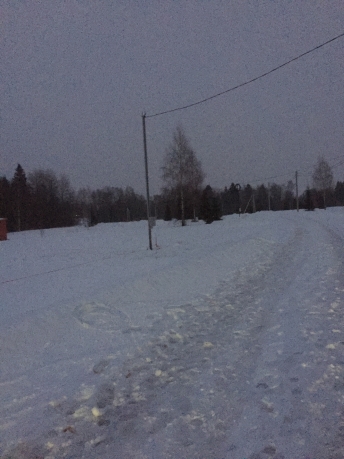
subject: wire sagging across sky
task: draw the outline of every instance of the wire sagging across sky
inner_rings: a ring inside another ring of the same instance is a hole
[[[264,77],[299,59],[304,56],[311,53],[336,40],[344,36],[344,32],[305,52],[295,57],[272,69],[256,77],[228,89],[196,102],[183,106],[150,115],[146,115],[146,118],[150,118],[159,116],[174,112],[183,110],[206,102],[247,85]]]

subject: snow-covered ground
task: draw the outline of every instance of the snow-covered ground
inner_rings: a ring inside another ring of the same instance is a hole
[[[9,241],[0,242],[0,457],[15,459],[89,458],[216,459],[344,459],[344,322],[343,309],[344,287],[344,209],[336,208],[323,211],[262,212],[253,215],[231,216],[210,225],[190,222],[187,227],[159,221],[153,231],[154,251],[147,250],[148,236],[146,222],[111,224],[9,234]]]

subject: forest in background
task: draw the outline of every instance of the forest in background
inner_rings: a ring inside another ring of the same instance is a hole
[[[19,163],[11,180],[0,176],[0,218],[7,218],[8,232],[71,226],[79,224],[92,225],[99,223],[137,221],[147,218],[146,200],[144,196],[135,192],[131,187],[122,188],[109,186],[94,190],[83,188],[77,191],[73,189],[67,176],[63,175],[58,177],[52,170],[36,170],[27,175]],[[224,215],[247,212],[288,210],[296,208],[295,184],[290,180],[286,185],[272,184],[268,186],[261,184],[255,187],[248,184],[241,186],[233,183],[221,190],[213,188],[209,185],[204,187],[198,184],[196,188],[187,183],[183,187],[183,194],[185,219],[197,220],[202,219],[209,223],[220,218]],[[170,220],[175,219],[181,220],[181,206],[180,189],[178,185],[164,187],[161,193],[151,197],[150,214],[158,219]],[[299,198],[299,209],[323,208],[327,206],[344,206],[344,182],[338,181],[335,186],[326,189],[326,204],[323,190],[314,187],[305,191]]]

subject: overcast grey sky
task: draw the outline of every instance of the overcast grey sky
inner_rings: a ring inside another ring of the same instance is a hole
[[[344,32],[344,6],[342,0],[183,0],[124,0],[0,0],[0,40],[1,45],[0,74],[0,174],[12,178],[17,162],[28,172],[38,168],[51,168],[58,174],[67,173],[74,187],[132,186],[138,193],[145,190],[141,115],[144,110],[148,115],[194,102],[251,79]],[[286,183],[299,169],[301,186],[306,186],[318,156],[323,154],[332,166],[344,159],[344,105],[343,101],[344,61],[344,39],[343,37],[258,81],[206,103],[186,110],[147,120],[148,153],[152,194],[159,192],[162,158],[177,124],[182,124],[206,174],[206,182],[215,187],[229,186],[232,181],[243,183],[269,182]],[[344,180],[344,164],[335,168],[335,179]]]

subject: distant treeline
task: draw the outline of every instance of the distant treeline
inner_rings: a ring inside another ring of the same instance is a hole
[[[144,197],[135,193],[133,189],[128,187],[124,190],[120,188],[106,187],[93,191],[87,187],[76,192],[72,189],[69,179],[64,175],[59,177],[51,170],[36,170],[27,176],[19,163],[11,181],[4,177],[0,178],[0,217],[7,217],[8,232],[17,231],[72,226],[77,224],[94,225],[101,222],[114,222],[145,219],[146,213],[146,201]]]
[[[225,186],[224,190],[212,190],[209,185],[197,193],[191,194],[186,193],[185,204],[185,215],[187,219],[193,219],[195,214],[206,221],[205,202],[208,202],[204,197],[210,194],[213,204],[212,206],[214,215],[219,216],[243,213],[251,213],[269,210],[273,211],[292,210],[297,208],[297,202],[294,183],[290,181],[285,185],[279,185],[274,183],[267,186],[263,184],[253,187],[249,184],[242,186],[232,183],[229,188]],[[177,191],[166,190],[160,195],[154,196],[155,214],[159,218],[167,219],[174,218],[180,219],[180,202]],[[307,188],[299,197],[299,208],[309,210],[316,208],[325,208],[324,197],[324,191],[313,188]],[[326,206],[344,206],[344,182],[338,182],[335,187],[326,189]],[[219,218],[213,218],[214,221]]]
[[[27,175],[19,163],[12,179],[0,176],[0,217],[7,218],[8,232],[17,231],[72,226],[77,224],[94,225],[98,223],[132,221],[146,219],[146,197],[134,192],[133,188],[106,187],[95,190],[84,188],[76,192],[71,187],[69,179],[64,175],[59,177],[51,170],[37,170]],[[183,194],[185,218],[190,219],[202,218],[207,222],[220,219],[224,215],[245,212],[288,210],[296,208],[295,186],[291,181],[285,186],[273,184],[268,187],[263,184],[254,188],[248,184],[243,187],[233,184],[223,190],[214,190],[208,185],[203,189],[185,189]],[[151,215],[162,220],[181,219],[181,204],[178,190],[169,188],[151,198]],[[314,189],[308,189],[299,197],[299,207],[310,210],[316,207],[324,207],[323,193]],[[344,206],[344,182],[337,182],[336,186],[326,191],[326,206]]]

